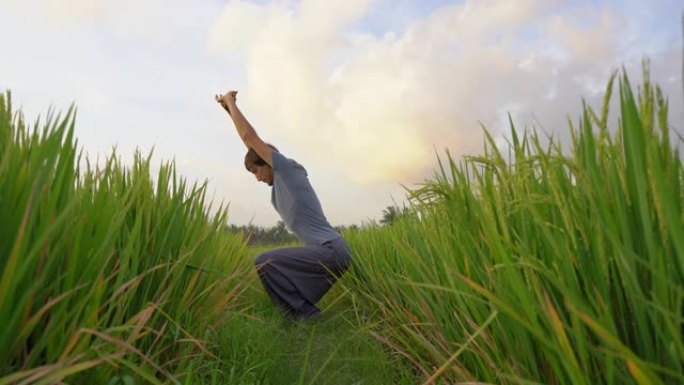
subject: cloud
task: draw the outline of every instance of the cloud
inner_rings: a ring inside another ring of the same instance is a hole
[[[201,7],[189,0],[145,0],[141,1],[131,0],[104,1],[98,0],[37,0],[33,1],[13,0],[3,0],[0,4],[0,11],[13,15],[23,24],[28,25],[39,31],[55,33],[73,32],[84,33],[83,38],[89,37],[95,39],[105,36],[114,36],[122,38],[121,42],[140,44],[150,43],[161,44],[178,44],[179,39],[188,39],[197,32],[206,29],[206,17],[215,13],[212,4],[206,4]],[[83,39],[73,39],[79,42]]]
[[[113,2],[105,2],[97,0],[39,0],[28,2],[21,0],[7,0],[5,5],[11,10],[21,16],[29,19],[33,19],[36,24],[41,24],[48,23],[53,25],[66,26],[85,23],[96,22],[104,19],[108,13],[117,13],[122,12],[133,5],[133,0],[124,0]]]
[[[595,9],[587,6],[572,12],[572,18],[565,15],[555,15],[547,23],[549,32],[556,37],[563,46],[567,55],[575,60],[598,65],[611,61],[616,55],[618,49],[615,39],[625,21],[609,8]]]
[[[552,101],[567,108],[567,103],[554,101],[560,94],[577,101],[596,76],[604,80],[608,71],[587,71],[587,66],[613,56],[617,17],[607,9],[589,18],[593,23],[588,28],[578,21],[586,19],[589,8],[570,15],[550,13],[555,2],[536,0],[507,1],[503,0],[471,1],[440,7],[426,17],[412,22],[402,33],[388,32],[381,36],[349,32],[372,5],[368,0],[327,2],[325,7],[316,2],[255,4],[235,0],[226,5],[209,38],[211,50],[245,51],[248,77],[247,89],[242,92],[248,116],[258,116],[262,136],[277,142],[284,141],[317,162],[331,161],[353,181],[362,184],[416,180],[425,175],[434,164],[434,149],[448,147],[456,156],[479,151],[483,142],[479,122],[499,128],[503,116],[510,112],[531,117],[531,108],[543,108]]]

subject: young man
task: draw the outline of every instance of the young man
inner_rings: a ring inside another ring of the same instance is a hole
[[[305,246],[276,249],[260,254],[256,259],[257,270],[264,287],[274,303],[284,311],[286,315],[294,319],[308,319],[321,312],[315,305],[334,283],[348,268],[351,262],[350,252],[347,244],[337,231],[328,223],[318,199],[308,179],[306,170],[297,162],[282,155],[275,147],[264,143],[236,105],[237,91],[230,91],[223,95],[216,95],[215,99],[230,115],[240,137],[248,149],[245,159],[245,166],[258,180],[272,187],[271,202],[285,224]]]

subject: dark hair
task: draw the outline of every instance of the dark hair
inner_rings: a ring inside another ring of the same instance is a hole
[[[244,160],[244,164],[247,170],[251,172],[250,167],[252,165],[259,166],[268,165],[257,153],[253,148],[249,148],[249,149],[245,156]],[[268,143],[266,143],[273,151],[279,152],[276,147]]]

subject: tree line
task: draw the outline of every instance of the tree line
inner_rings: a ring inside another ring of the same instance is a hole
[[[227,226],[227,230],[234,234],[241,235],[247,242],[251,246],[297,244],[298,240],[295,235],[288,230],[283,221],[278,221],[277,224],[271,227],[264,227],[251,224],[245,225],[239,225],[231,224]],[[397,206],[388,206],[383,212],[378,224],[382,226],[389,226],[402,217],[409,214],[409,209],[405,207],[401,208]],[[355,231],[361,228],[359,225],[354,224],[347,226],[334,226],[336,230],[340,233],[348,231]],[[374,220],[367,224],[373,226],[378,225]]]
[[[278,221],[276,225],[271,227],[264,227],[251,224],[247,225],[239,225],[231,224],[227,226],[227,230],[234,234],[241,235],[247,242],[251,246],[277,245],[294,244],[299,242],[295,235],[287,229],[283,221]],[[335,229],[339,232],[356,230],[360,227],[354,224],[349,226],[335,226]]]

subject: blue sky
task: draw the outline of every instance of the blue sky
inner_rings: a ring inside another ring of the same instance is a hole
[[[175,158],[179,171],[190,179],[209,180],[209,191],[216,201],[230,202],[230,222],[272,225],[279,219],[269,203],[270,192],[243,169],[244,149],[226,115],[213,103],[213,94],[235,88],[240,91],[238,102],[261,136],[306,167],[332,224],[352,224],[379,217],[383,208],[405,196],[401,184],[412,186],[431,176],[436,164],[435,151],[447,148],[457,156],[478,153],[482,145],[481,122],[505,142],[505,116],[510,112],[520,127],[541,124],[545,130],[567,135],[566,116],[578,116],[582,97],[597,104],[609,72],[624,65],[637,81],[643,55],[651,57],[654,77],[670,97],[672,126],[682,129],[682,6],[676,1],[483,0],[477,1],[304,0],[256,1],[123,0],[116,2],[88,0],[0,0],[0,89],[11,89],[15,102],[31,121],[52,106],[63,111],[73,102],[78,106],[77,137],[90,157],[104,156],[115,146],[122,158],[130,160],[136,147],[147,153],[154,147],[156,161]]]

